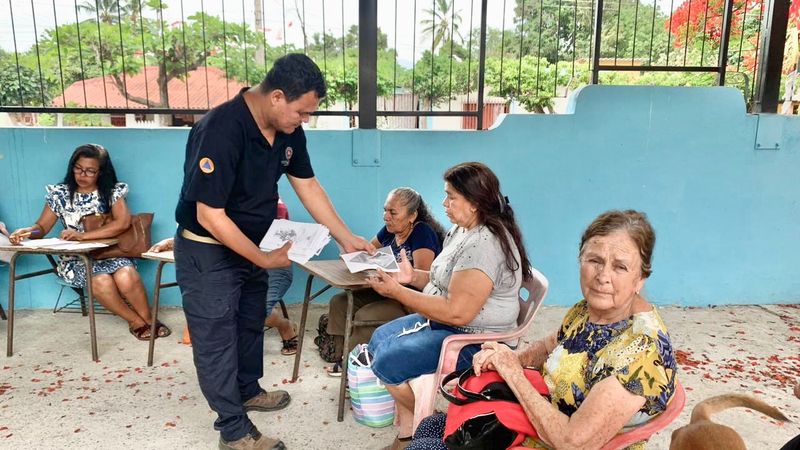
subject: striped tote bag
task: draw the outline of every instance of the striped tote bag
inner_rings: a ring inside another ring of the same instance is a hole
[[[374,374],[371,368],[371,358],[367,349],[367,344],[358,344],[348,356],[347,374],[353,414],[356,422],[375,428],[385,427],[393,424],[394,418],[395,402],[387,390]]]

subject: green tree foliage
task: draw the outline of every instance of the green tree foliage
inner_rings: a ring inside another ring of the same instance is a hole
[[[42,100],[42,94],[40,87],[38,76],[34,71],[26,67],[20,67],[19,74],[13,62],[13,56],[5,54],[0,50],[0,105],[26,106],[39,105]],[[45,91],[45,95],[49,94]]]

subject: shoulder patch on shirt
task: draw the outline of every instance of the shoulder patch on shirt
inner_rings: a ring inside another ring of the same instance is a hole
[[[213,161],[209,158],[205,157],[200,160],[199,165],[200,170],[205,174],[209,174],[214,172],[215,168]]]
[[[288,166],[292,157],[293,153],[293,150],[291,146],[287,146],[285,150],[285,158],[281,162],[283,166]]]

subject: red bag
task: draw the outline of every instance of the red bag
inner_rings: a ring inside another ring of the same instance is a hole
[[[451,403],[448,408],[444,435],[447,448],[462,449],[497,448],[498,440],[507,439],[510,444],[505,448],[512,448],[519,445],[528,437],[537,437],[538,434],[508,385],[496,371],[485,372],[476,377],[470,368],[460,374],[454,372],[443,379],[439,389],[442,395]],[[549,396],[549,391],[540,373],[532,369],[524,369],[525,376],[539,393],[545,396]],[[459,381],[452,393],[446,390],[445,385],[458,376]]]

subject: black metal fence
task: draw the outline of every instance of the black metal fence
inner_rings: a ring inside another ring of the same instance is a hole
[[[289,52],[305,52],[321,66],[330,87],[318,115],[350,117],[349,126],[380,126],[425,127],[423,117],[462,116],[462,127],[485,128],[487,95],[495,102],[534,112],[552,112],[555,100],[586,83],[689,85],[729,84],[740,88],[749,101],[754,95],[764,13],[764,0],[278,0],[169,0],[26,0],[7,0],[6,12],[0,12],[0,28],[9,30],[0,37],[0,112],[27,113],[199,115],[236,94],[241,87],[259,83],[274,60]]]

